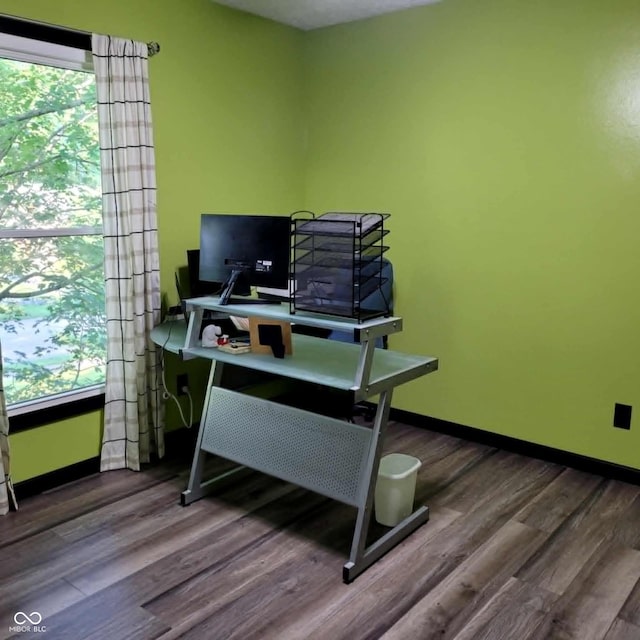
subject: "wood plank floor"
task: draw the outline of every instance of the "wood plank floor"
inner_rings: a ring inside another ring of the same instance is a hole
[[[19,512],[0,518],[0,638],[35,637],[66,640],[233,639],[334,640],[347,639],[424,640],[434,638],[457,640],[640,640],[640,487],[392,422],[385,450],[411,453],[424,461],[417,482],[417,501],[431,506],[431,520],[349,585],[342,584],[341,571],[349,550],[356,510],[255,472],[214,497],[205,498],[185,508],[179,506],[179,493],[186,485],[190,459],[173,459],[138,473],[122,471],[94,475],[23,501]],[[16,612],[41,614],[40,634],[17,629]]]

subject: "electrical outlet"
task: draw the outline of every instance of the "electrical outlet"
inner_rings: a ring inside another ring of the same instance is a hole
[[[614,404],[614,412],[613,425],[614,427],[629,430],[631,426],[631,422],[632,406],[618,403]]]
[[[176,382],[177,396],[186,395],[184,389],[188,388],[188,374],[184,373],[177,375]]]

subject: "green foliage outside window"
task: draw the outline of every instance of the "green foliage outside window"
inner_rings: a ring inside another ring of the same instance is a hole
[[[99,147],[94,74],[0,59],[0,230],[15,237],[0,237],[0,331],[5,359],[5,391],[10,405],[103,382],[106,347]],[[65,235],[70,228],[83,228],[85,234]]]

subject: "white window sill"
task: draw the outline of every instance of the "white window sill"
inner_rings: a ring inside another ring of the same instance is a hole
[[[49,409],[61,404],[82,400],[104,394],[105,389],[104,384],[100,384],[80,390],[49,396],[39,399],[7,406],[7,414],[10,417],[41,410]]]

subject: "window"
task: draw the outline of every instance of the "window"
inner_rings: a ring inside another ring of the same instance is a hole
[[[99,146],[94,76],[88,64],[90,53],[68,47],[0,34],[0,173],[0,331],[4,360],[6,397],[10,415],[103,392],[106,355],[106,342]]]

